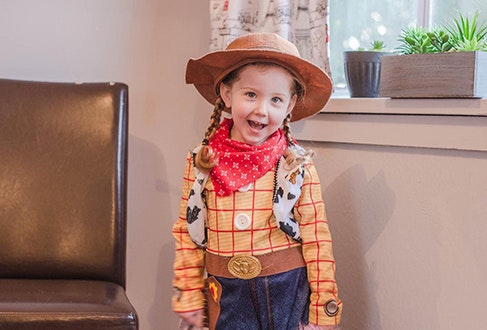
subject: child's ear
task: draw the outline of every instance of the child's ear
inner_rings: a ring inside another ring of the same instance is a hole
[[[224,83],[220,83],[219,89],[220,91],[220,96],[221,96],[226,108],[231,109],[231,88],[225,84]]]

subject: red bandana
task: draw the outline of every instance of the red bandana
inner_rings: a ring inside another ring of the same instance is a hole
[[[209,144],[215,152],[218,158],[218,163],[212,170],[210,174],[217,194],[221,196],[229,195],[231,193],[263,176],[266,172],[275,167],[277,162],[287,147],[287,143],[282,128],[273,133],[263,144],[256,146],[233,140],[230,137],[230,130],[233,124],[232,119],[224,119]]]

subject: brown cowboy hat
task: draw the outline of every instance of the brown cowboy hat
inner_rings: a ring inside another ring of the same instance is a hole
[[[294,44],[274,33],[253,33],[237,38],[227,46],[225,50],[212,52],[197,59],[190,59],[187,64],[186,77],[186,82],[193,84],[202,96],[211,104],[215,104],[219,91],[219,85],[222,79],[232,71],[243,65],[254,62],[269,62],[283,66],[292,73],[304,88],[304,95],[296,104],[292,112],[292,121],[296,121],[313,115],[322,110],[332,94],[332,82],[328,75],[319,67],[300,57],[299,52]]]

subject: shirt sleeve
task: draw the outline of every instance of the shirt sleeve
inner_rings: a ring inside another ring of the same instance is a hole
[[[204,284],[204,250],[196,246],[193,242],[188,232],[186,218],[186,210],[189,193],[195,179],[195,175],[193,167],[192,153],[188,153],[183,180],[182,194],[179,215],[178,219],[173,226],[172,234],[175,240],[174,276],[173,281],[174,293],[172,299],[172,307],[175,312],[187,312],[205,308],[204,295],[202,291]]]
[[[302,242],[303,254],[307,267],[308,279],[311,290],[309,314],[309,322],[320,325],[336,325],[339,323],[343,306],[338,297],[337,285],[335,279],[335,260],[333,255],[332,240],[326,216],[324,203],[322,197],[320,181],[316,169],[313,164],[306,164],[304,171],[304,178],[301,196],[295,207],[294,212],[296,219],[299,223]]]

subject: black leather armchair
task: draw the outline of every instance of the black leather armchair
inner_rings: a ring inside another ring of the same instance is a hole
[[[82,84],[23,81],[0,79],[0,329],[40,330],[45,329],[133,330],[138,328],[137,313],[125,293],[126,253],[126,210],[128,87],[121,83],[86,83]]]

